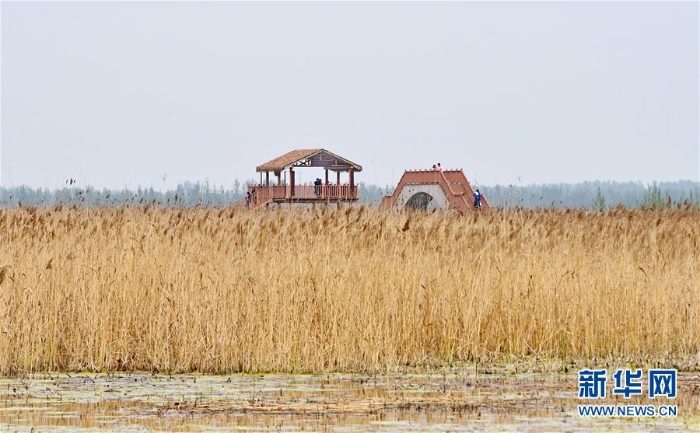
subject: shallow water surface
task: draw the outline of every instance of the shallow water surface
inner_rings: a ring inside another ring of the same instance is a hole
[[[700,374],[678,373],[678,398],[649,400],[641,397],[627,400],[617,397],[595,402],[579,400],[577,374],[530,373],[526,374],[477,374],[462,370],[435,374],[355,375],[340,374],[322,375],[155,375],[148,373],[118,374],[50,374],[0,379],[0,431],[131,431],[154,430],[177,431],[327,431],[348,432],[371,431],[568,431],[572,432],[596,430],[629,431],[700,431]],[[577,405],[587,403],[612,404],[672,404],[678,406],[678,416],[670,418],[580,418],[576,411]]]

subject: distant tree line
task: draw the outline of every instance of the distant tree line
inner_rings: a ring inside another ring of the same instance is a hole
[[[573,184],[554,184],[519,186],[501,186],[485,187],[481,188],[491,205],[507,208],[519,207],[528,208],[592,208],[598,210],[619,206],[631,208],[649,208],[668,207],[678,205],[689,205],[700,206],[700,182],[684,181],[645,184],[632,182],[602,182],[595,181]]]
[[[153,205],[179,207],[210,206],[227,206],[242,200],[245,195],[245,187],[239,181],[235,181],[232,187],[227,189],[222,186],[212,186],[208,182],[200,183],[192,183],[187,181],[178,185],[176,189],[163,192],[148,188],[114,190],[106,189],[99,190],[89,186],[83,188],[75,186],[52,190],[44,189],[36,189],[25,186],[6,188],[0,188],[0,206],[51,206],[61,204],[66,205],[91,206]]]
[[[700,182],[684,181],[645,184],[630,182],[599,182],[595,181],[572,184],[555,184],[516,186],[512,185],[479,186],[482,192],[492,206],[506,208],[585,208],[600,210],[620,206],[631,208],[659,208],[675,206],[700,206]],[[206,182],[185,182],[168,191],[157,191],[152,188],[124,189],[120,190],[96,189],[89,186],[83,188],[74,186],[51,190],[21,186],[8,188],[0,187],[0,207],[69,205],[92,206],[152,205],[173,207],[226,206],[244,201],[247,186],[236,180],[231,187],[213,186]],[[387,185],[383,187],[360,182],[360,204],[379,205],[383,197],[393,193],[395,186]]]

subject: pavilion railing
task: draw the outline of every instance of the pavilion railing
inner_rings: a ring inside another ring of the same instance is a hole
[[[248,185],[248,192],[255,191],[255,201],[258,203],[263,203],[270,200],[281,199],[356,199],[358,196],[358,185],[352,187],[348,184],[342,185],[294,185],[293,195],[291,185]]]

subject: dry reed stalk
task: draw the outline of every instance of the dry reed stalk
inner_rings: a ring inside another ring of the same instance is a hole
[[[52,370],[126,370],[231,372],[236,371],[318,372],[323,371],[379,371],[410,365],[425,366],[509,356],[537,356],[567,360],[617,357],[636,362],[696,356],[700,348],[700,277],[698,268],[699,213],[692,210],[653,212],[613,210],[603,214],[580,211],[519,211],[461,215],[452,213],[398,214],[363,208],[247,212],[221,209],[172,210],[152,207],[84,210],[61,208],[0,210],[0,374]]]

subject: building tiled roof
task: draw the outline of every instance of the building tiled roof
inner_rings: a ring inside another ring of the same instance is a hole
[[[323,152],[325,154],[319,156],[323,158],[332,158],[343,163],[343,168],[348,168],[352,167],[354,171],[361,171],[362,167],[346,159],[336,155],[324,149],[296,149],[256,167],[256,172],[278,172],[286,169],[305,159],[313,157]],[[329,165],[327,168],[334,169],[334,167]]]

